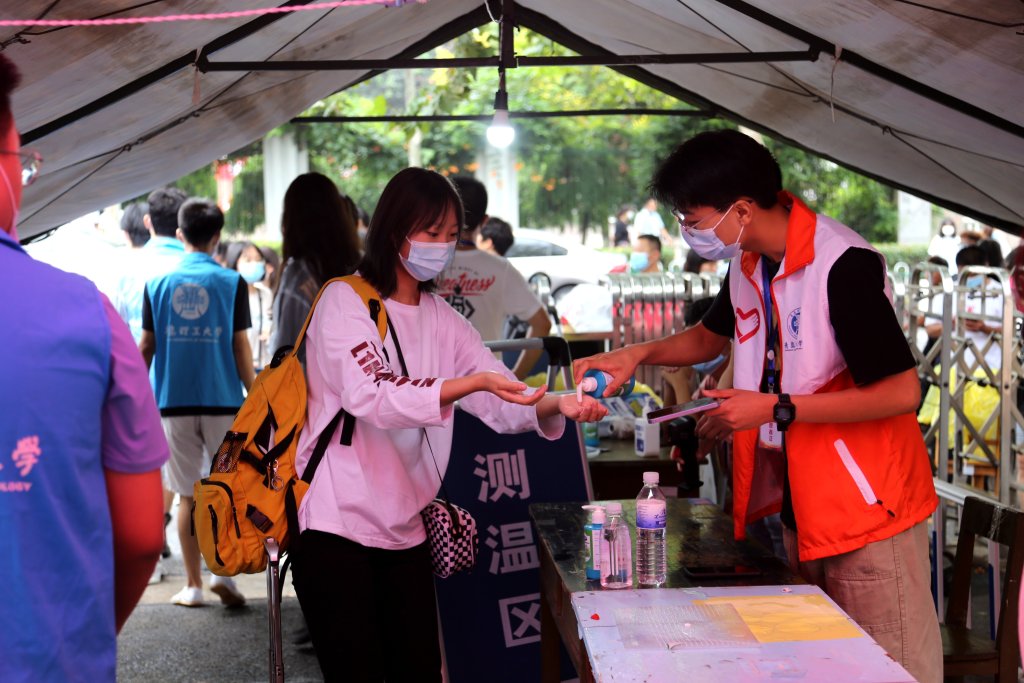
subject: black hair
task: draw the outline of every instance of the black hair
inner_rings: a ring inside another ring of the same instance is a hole
[[[462,230],[463,206],[458,191],[449,179],[435,172],[420,168],[406,168],[394,176],[383,190],[366,235],[366,253],[359,267],[360,274],[374,286],[383,297],[391,297],[397,286],[396,268],[400,267],[400,250],[407,237],[441,221],[449,212],[453,212]],[[419,291],[433,291],[437,284],[432,280],[419,283]]]
[[[468,231],[473,231],[480,227],[486,214],[488,203],[488,194],[485,185],[474,178],[467,176],[453,176],[451,179],[461,197],[465,212],[465,226]]]
[[[334,182],[321,173],[312,172],[296,176],[285,193],[281,223],[282,237],[282,256],[287,266],[289,259],[301,260],[305,263],[316,282],[313,290],[317,290],[329,279],[348,275],[353,272],[360,258],[359,243],[354,220]]]
[[[504,256],[514,243],[514,236],[511,225],[507,222],[491,215],[481,229],[480,233],[482,238],[491,240],[495,250],[499,255]]]
[[[778,203],[777,195],[782,189],[782,175],[778,164],[769,150],[752,138],[736,130],[719,130],[700,133],[683,143],[661,164],[651,181],[650,189],[656,198],[680,210],[687,210],[708,205],[722,212],[732,203],[742,198],[751,198],[761,208],[770,209]]]
[[[0,55],[0,132],[6,133],[13,124],[13,117],[10,105],[10,97],[13,91],[17,88],[21,81],[21,75],[15,64],[8,57]]]
[[[714,297],[706,297],[694,301],[684,308],[684,324],[687,328],[693,326],[700,322],[704,316],[710,309],[715,299]]]
[[[1003,266],[1006,270],[1011,271],[1016,267],[1020,247],[1016,247],[1010,251],[1005,258]]]
[[[350,196],[342,194],[341,197],[342,203],[346,211],[348,211],[353,226],[357,226],[359,219],[359,211],[354,201]]]
[[[996,268],[1002,267],[1003,263],[1002,249],[1000,245],[996,240],[989,238],[985,238],[978,242],[977,246],[982,249],[986,257],[986,265]]]
[[[230,249],[234,242],[222,240],[218,242],[213,254],[213,258],[226,268]]]
[[[124,207],[120,223],[121,230],[126,233],[132,246],[136,248],[144,246],[149,240],[151,236],[149,231],[146,227],[143,219],[148,212],[148,205],[144,202],[135,202]]]
[[[683,268],[684,272],[693,273],[700,273],[701,266],[711,261],[702,257],[694,250],[691,249],[686,257]]]
[[[151,224],[156,235],[166,237],[175,237],[176,231],[179,227],[179,210],[188,197],[187,193],[177,187],[165,187],[152,191],[147,199]]]
[[[927,262],[931,264],[941,266],[948,267],[948,262],[945,258],[938,256],[932,256],[928,258]]]
[[[267,266],[267,275],[265,281],[268,288],[276,294],[280,280],[281,266],[281,259],[277,251],[273,248],[269,246],[258,246],[260,251]]]
[[[186,242],[193,247],[201,248],[209,244],[211,240],[219,234],[224,224],[224,216],[220,208],[210,200],[198,198],[192,198],[185,201],[180,207],[177,220],[178,225]]]
[[[988,265],[988,261],[987,256],[982,248],[974,245],[961,248],[956,255],[956,264],[958,269],[969,266],[984,266]]]
[[[658,236],[645,234],[642,234],[637,237],[638,240],[645,240],[649,242],[653,248],[655,248],[660,254],[662,251],[662,244],[661,240]]]

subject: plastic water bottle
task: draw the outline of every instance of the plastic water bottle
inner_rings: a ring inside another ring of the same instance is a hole
[[[612,502],[606,505],[607,517],[603,532],[603,538],[601,552],[601,584],[603,588],[615,589],[632,588],[632,557],[631,538],[628,524],[623,517],[621,503]]]
[[[667,576],[667,556],[666,539],[667,507],[665,497],[659,487],[659,473],[646,471],[643,475],[644,486],[637,497],[637,554],[636,569],[639,584],[645,586],[659,586],[665,583]]]

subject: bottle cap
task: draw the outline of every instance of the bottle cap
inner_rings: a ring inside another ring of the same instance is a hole
[[[596,378],[590,376],[586,376],[581,381],[577,387],[577,399],[578,403],[582,403],[582,398],[584,393],[590,393],[596,390],[598,385]]]
[[[595,524],[601,524],[603,525],[606,520],[605,507],[598,505],[583,505],[583,509],[590,511],[591,515],[591,521]]]
[[[643,480],[644,484],[658,484],[660,480],[660,476],[658,472],[653,472],[649,471],[643,473]]]
[[[622,512],[622,507],[621,503],[615,502],[611,502],[606,504],[606,510],[609,515],[620,515]]]

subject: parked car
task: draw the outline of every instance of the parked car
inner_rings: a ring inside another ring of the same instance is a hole
[[[519,272],[528,280],[535,275],[544,274],[550,279],[552,294],[556,302],[577,284],[584,283],[597,284],[600,277],[609,273],[612,269],[627,264],[627,259],[623,254],[602,252],[586,247],[558,234],[534,229],[521,228],[514,232],[515,242],[505,255]]]

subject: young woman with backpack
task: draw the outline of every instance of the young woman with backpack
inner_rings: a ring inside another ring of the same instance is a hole
[[[367,233],[366,254],[357,272],[381,295],[390,327],[384,342],[361,297],[345,281],[328,285],[315,308],[307,334],[308,420],[297,450],[297,470],[303,473],[318,437],[342,408],[356,419],[348,447],[334,435],[299,509],[300,547],[295,562],[295,586],[326,681],[441,681],[441,664],[430,553],[420,512],[435,498],[451,451],[454,401],[502,434],[534,430],[550,440],[562,436],[565,418],[596,421],[607,411],[591,398],[545,396],[543,388],[532,393],[489,353],[471,324],[433,293],[434,279],[452,258],[463,221],[463,207],[453,184],[441,174],[410,167],[397,174],[385,187]]]

